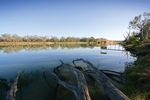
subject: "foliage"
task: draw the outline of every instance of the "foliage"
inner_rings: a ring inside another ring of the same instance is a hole
[[[59,39],[58,37],[54,36],[49,37],[47,36],[39,36],[35,35],[29,36],[30,35],[24,36],[22,36],[22,37],[16,34],[12,34],[4,33],[6,34],[2,34],[0,37],[0,42],[96,42],[96,39],[93,37],[87,38],[83,37],[85,38],[73,37],[71,37],[69,36],[65,38],[66,37],[62,37]]]
[[[136,55],[137,56],[137,60],[133,63],[126,63],[124,74],[125,77],[127,82],[131,83],[130,84],[126,84],[122,89],[126,95],[127,94],[132,100],[146,100],[150,99],[150,91],[148,88],[150,87],[149,83],[150,84],[149,80],[150,80],[149,74],[150,56],[150,13],[144,13],[138,16],[134,16],[136,17],[131,21],[130,20],[129,27],[129,32],[127,33],[128,35],[129,36],[125,37],[124,45],[126,49],[130,51],[131,53]],[[131,34],[131,28],[133,32]],[[139,30],[137,31],[135,33],[135,30]]]
[[[150,87],[149,83],[150,85],[150,78],[149,74],[150,70],[149,71],[150,59],[150,45],[148,42],[146,45],[146,41],[142,41],[140,45],[135,47],[136,46],[133,46],[129,47],[134,49],[135,50],[131,52],[133,53],[137,56],[137,60],[133,63],[126,63],[124,74],[125,78],[126,76],[126,81],[130,83],[131,84],[126,84],[128,85],[122,88],[124,89],[122,89],[126,95],[127,94],[131,99],[136,100],[149,100],[150,98],[150,90],[148,88]],[[130,44],[125,44],[128,45]],[[132,40],[131,42],[133,42]]]
[[[140,61],[136,61],[135,63],[126,63],[126,65],[125,69],[124,74],[126,81],[129,84],[127,84],[121,88],[122,91],[132,99],[130,100],[149,100],[150,92],[148,88],[149,88],[149,85],[146,85],[150,83],[148,81],[148,77],[146,78],[144,74],[145,73],[143,69],[144,65],[142,64],[137,63]]]
[[[131,36],[130,36],[128,40],[126,42],[127,46],[129,44],[140,45],[140,41],[139,38],[133,35]]]
[[[148,40],[150,37],[150,13],[148,13],[144,12],[143,14],[133,17],[135,18],[131,21],[130,21],[129,25],[129,29],[138,30],[138,33],[140,37],[140,40],[143,40],[147,38]]]

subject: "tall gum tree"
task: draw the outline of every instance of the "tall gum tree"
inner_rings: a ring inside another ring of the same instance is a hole
[[[145,38],[149,38],[150,34],[150,12],[148,13],[145,12],[141,15],[135,16],[135,17],[131,22],[130,20],[129,27],[130,27],[134,30],[138,30],[139,31],[138,35],[139,33],[140,39],[141,41],[145,39]]]

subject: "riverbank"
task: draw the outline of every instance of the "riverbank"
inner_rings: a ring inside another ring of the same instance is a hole
[[[113,45],[120,44],[120,42],[114,42],[108,43],[104,43],[90,42],[0,42],[0,47],[9,46],[19,46],[34,45],[40,45],[38,46],[43,45],[51,45],[55,44],[58,45],[56,44],[60,45],[58,44],[63,45],[63,44],[66,45],[78,45],[76,44],[81,45],[83,44],[84,46],[84,44],[87,45],[95,45],[99,46],[108,45]]]
[[[5,46],[18,45],[45,45],[58,44],[88,44],[88,42],[0,42],[0,46]]]
[[[125,87],[122,89],[125,93],[127,95],[133,100],[149,100],[150,98],[150,42],[140,42],[142,43],[134,44],[124,44],[124,46],[126,50],[131,52],[132,55],[137,57],[137,59],[134,63],[130,63],[126,64],[126,66],[124,74],[126,78],[126,82],[127,81],[131,84],[127,84],[127,86],[123,86]]]

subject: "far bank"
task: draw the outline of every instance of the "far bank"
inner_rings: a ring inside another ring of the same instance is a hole
[[[0,46],[6,46],[19,45],[45,45],[58,44],[88,44],[101,45],[111,45],[120,43],[118,42],[107,42],[109,43],[105,42],[102,42],[102,43],[98,41],[94,42],[0,42]]]

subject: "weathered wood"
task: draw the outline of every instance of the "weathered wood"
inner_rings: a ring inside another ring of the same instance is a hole
[[[18,90],[18,86],[17,88],[18,81],[20,77],[23,73],[25,71],[20,72],[22,71],[19,71],[16,76],[16,78],[10,89],[7,93],[6,100],[16,100],[16,93]]]
[[[114,71],[108,70],[101,70],[99,71],[106,72],[107,72],[119,74],[123,74],[124,73]]]
[[[124,84],[123,85],[125,84],[125,80],[123,76],[121,75],[124,74],[119,72],[107,70],[99,70],[102,72],[111,79],[120,84]]]
[[[69,69],[76,77],[77,81],[77,85],[73,84],[69,82],[67,82],[63,80],[60,78],[59,77],[58,73],[59,71],[56,72],[56,70],[55,70],[55,74],[54,72],[53,74],[57,80],[59,84],[63,86],[69,90],[73,92],[77,99],[78,100],[91,100],[88,89],[85,79],[84,75],[77,69],[71,65],[70,64],[66,64],[62,63],[61,65],[56,68],[58,70],[59,70],[60,67]]]
[[[18,81],[19,77],[19,74],[17,74],[16,78],[12,86],[11,85],[11,89],[8,91],[7,95],[6,100],[15,100],[16,96],[16,93],[18,89],[17,86]]]
[[[73,63],[74,65],[76,61],[82,61],[87,64],[87,66],[93,73],[91,75],[94,73],[96,75],[93,75],[93,77],[98,83],[102,84],[102,86],[111,100],[131,100],[124,94],[112,84],[109,79],[104,73],[100,71],[95,67],[94,68],[93,64],[88,61],[81,59],[77,59],[73,61]]]

